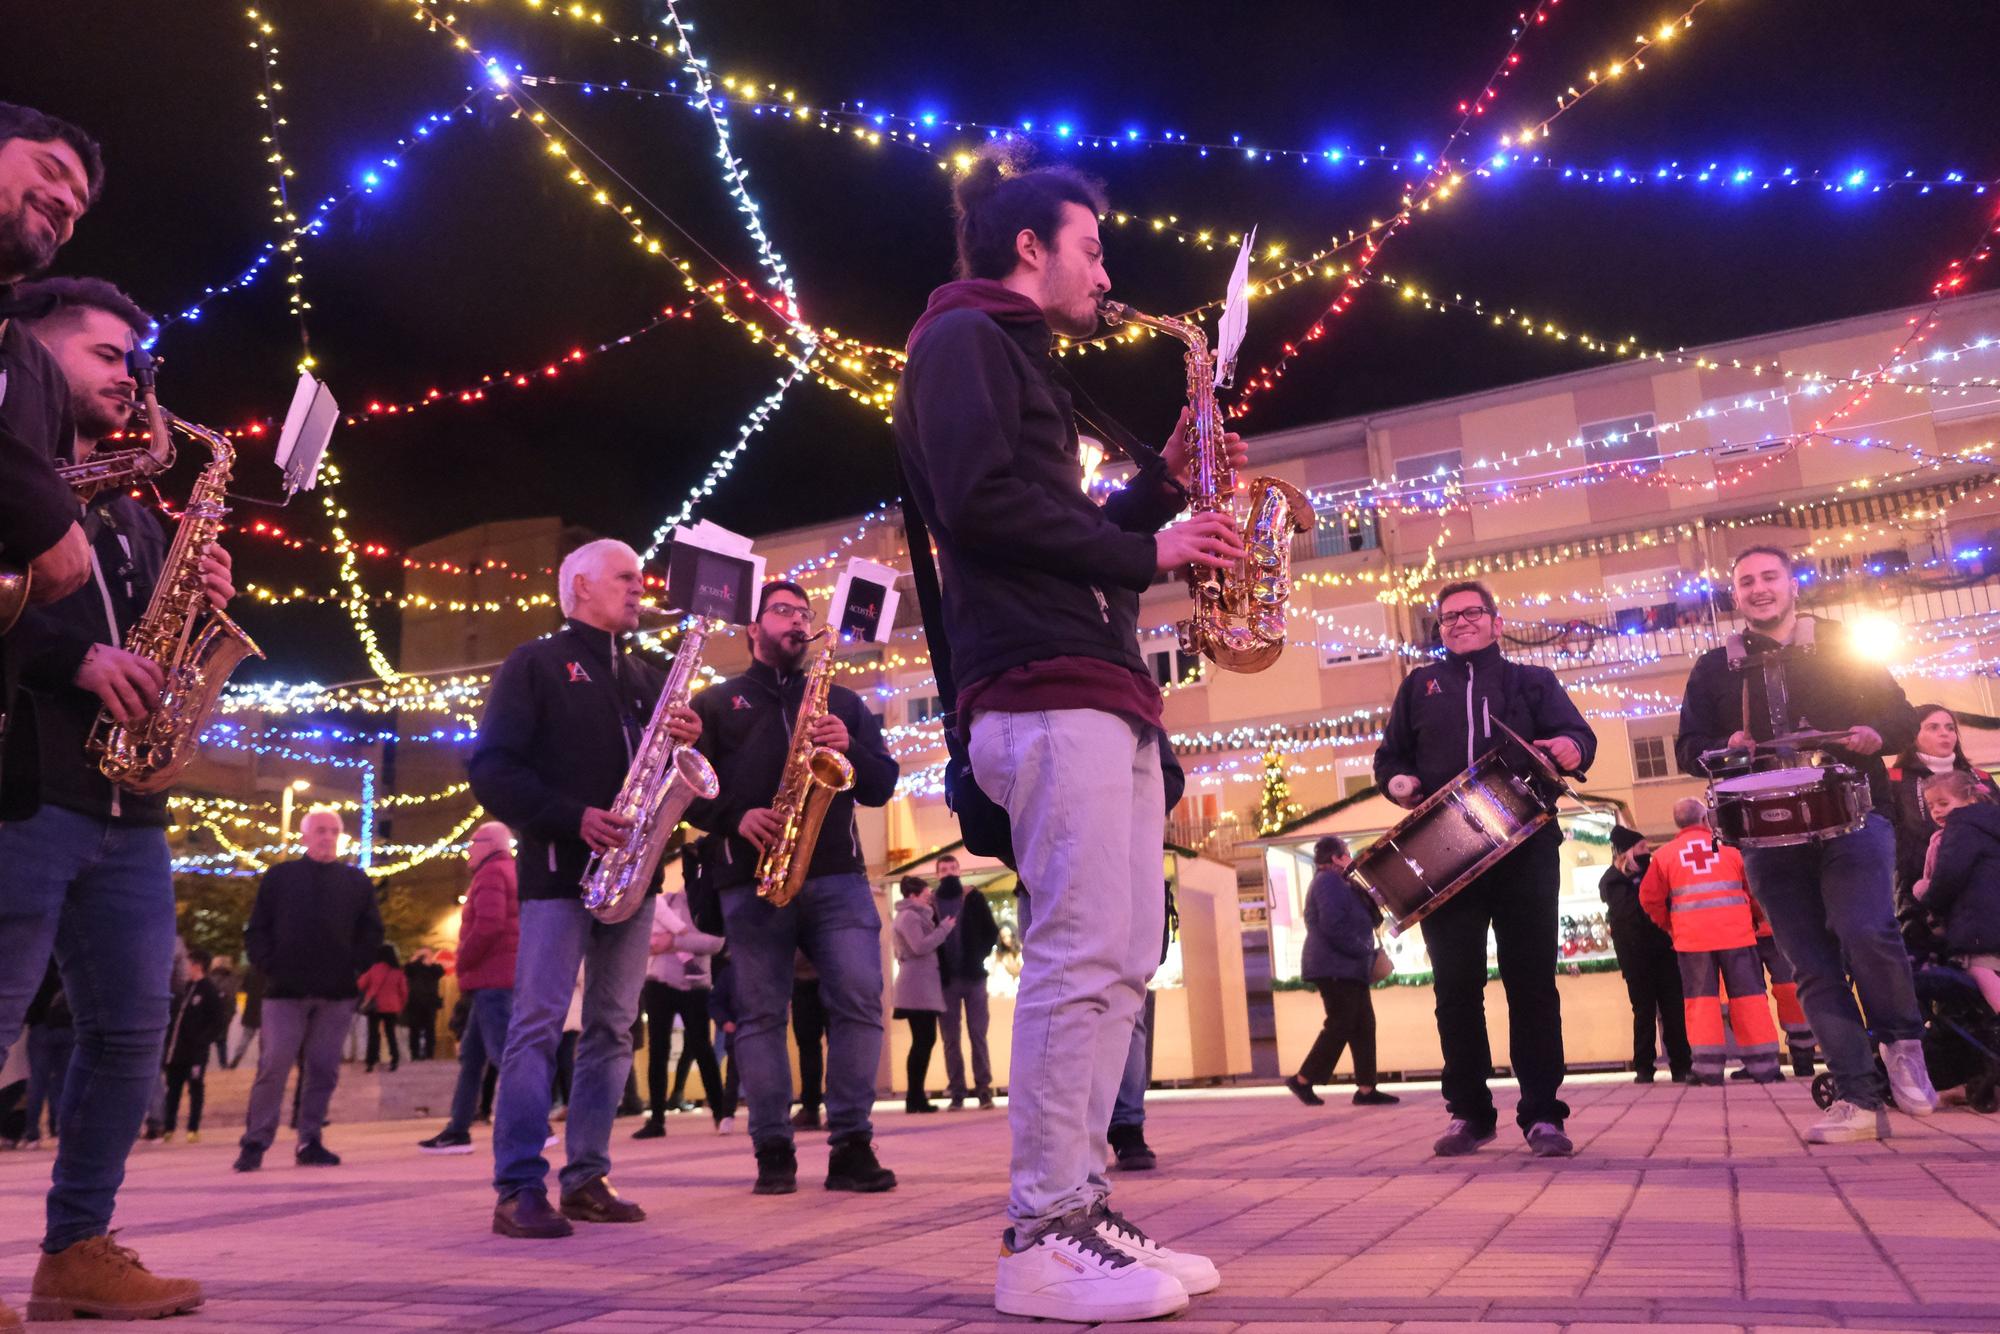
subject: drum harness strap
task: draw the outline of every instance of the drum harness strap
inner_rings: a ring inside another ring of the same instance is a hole
[[[1766,701],[1774,736],[1781,736],[1792,730],[1782,657],[1778,651],[1756,655],[1763,672],[1766,690]],[[1733,632],[1725,639],[1725,655],[1730,670],[1741,675],[1742,727],[1745,735],[1755,738],[1751,727],[1750,684],[1746,670],[1752,658],[1742,632]],[[1815,644],[1814,628],[1817,620],[1809,615],[1796,619],[1791,647],[1810,650]]]

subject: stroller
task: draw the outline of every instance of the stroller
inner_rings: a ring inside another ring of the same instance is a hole
[[[1973,978],[1960,968],[1941,962],[1924,962],[1913,972],[1915,987],[1924,1022],[1923,1049],[1933,1084],[1941,1089],[1964,1085],[1971,1109],[1988,1115],[2000,1109],[2000,1020],[1986,1004]],[[1811,1089],[1814,1102],[1824,1110],[1835,1101],[1834,1081],[1830,1072],[1817,1075]],[[1878,1054],[1876,1067],[1883,1068]]]

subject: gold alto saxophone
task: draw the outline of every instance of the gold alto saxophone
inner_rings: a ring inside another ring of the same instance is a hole
[[[164,686],[153,710],[134,724],[118,724],[107,710],[100,712],[87,745],[102,774],[114,784],[142,794],[169,788],[197,752],[199,735],[230,675],[246,656],[264,656],[255,643],[226,613],[209,606],[200,568],[205,553],[221,532],[228,511],[226,491],[236,452],[223,435],[161,411],[156,418],[203,442],[212,457],[195,482],[146,611],[127,633],[125,650],[153,660],[163,671]]]
[[[1220,571],[1190,564],[1185,575],[1194,602],[1190,618],[1176,623],[1183,652],[1201,654],[1226,670],[1248,673],[1265,670],[1280,657],[1285,644],[1291,541],[1299,531],[1310,531],[1316,514],[1298,488],[1280,478],[1258,477],[1250,485],[1251,505],[1247,518],[1237,505],[1237,476],[1222,442],[1226,429],[1216,398],[1216,365],[1202,330],[1193,322],[1142,313],[1106,297],[1099,302],[1100,313],[1108,325],[1132,324],[1164,332],[1184,343],[1190,417],[1191,464],[1190,513],[1223,513],[1236,527],[1247,551],[1243,561]]]
[[[824,715],[835,663],[831,642],[811,667],[791,737],[785,768],[771,808],[781,824],[778,834],[760,856],[756,870],[758,895],[780,908],[790,903],[802,889],[822,825],[835,794],[853,788],[855,777],[852,764],[839,752],[811,743],[812,726]],[[824,628],[806,642],[827,638],[832,632]]]
[[[670,839],[694,799],[713,799],[719,792],[719,782],[709,761],[693,747],[676,743],[669,730],[670,714],[687,703],[711,626],[698,617],[688,623],[674,657],[670,672],[611,812],[634,821],[621,846],[591,856],[582,879],[584,906],[598,920],[612,925],[629,919],[640,907]]]

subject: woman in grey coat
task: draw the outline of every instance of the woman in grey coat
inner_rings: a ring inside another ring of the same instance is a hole
[[[942,978],[937,951],[956,923],[955,914],[936,920],[934,892],[920,876],[906,876],[900,884],[901,897],[893,921],[893,948],[897,966],[893,990],[894,1016],[908,1021],[911,1032],[911,1045],[906,1070],[907,1087],[906,1110],[910,1112],[933,1112],[938,1109],[929,1101],[926,1087],[928,1070],[944,1005]]]
[[[1357,1091],[1352,1100],[1357,1105],[1391,1105],[1400,1099],[1376,1089],[1376,1027],[1370,992],[1381,912],[1343,875],[1352,858],[1343,839],[1329,834],[1315,844],[1315,876],[1309,888],[1304,911],[1307,935],[1302,957],[1302,976],[1319,990],[1325,1013],[1323,1028],[1298,1071],[1285,1084],[1301,1101],[1313,1106],[1323,1105],[1313,1086],[1329,1081],[1343,1049],[1352,1044]]]

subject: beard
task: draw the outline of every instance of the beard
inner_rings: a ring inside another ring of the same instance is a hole
[[[130,407],[113,404],[97,391],[72,391],[71,405],[79,441],[97,442],[126,427],[134,412]]]
[[[60,247],[60,241],[52,234],[45,236],[31,234],[27,205],[23,204],[14,212],[0,217],[0,282],[32,277],[49,266]]]

